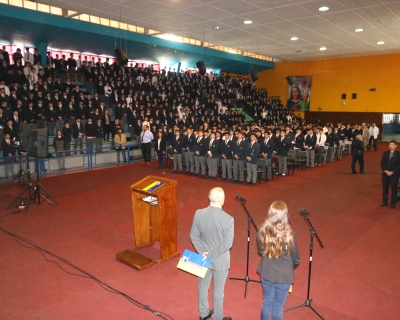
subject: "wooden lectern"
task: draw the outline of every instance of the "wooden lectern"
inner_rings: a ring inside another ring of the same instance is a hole
[[[179,255],[177,251],[177,182],[178,181],[150,175],[131,186],[132,205],[136,247],[133,249],[128,249],[118,253],[115,255],[116,259],[138,270],[143,270],[157,263],[161,263]],[[154,245],[157,239],[160,244],[160,258],[154,260],[136,252],[141,248]],[[150,196],[157,200],[145,198]],[[149,201],[155,200],[151,202],[146,202],[145,200]]]

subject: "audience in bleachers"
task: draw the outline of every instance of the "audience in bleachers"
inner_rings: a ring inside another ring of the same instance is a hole
[[[245,77],[208,74],[204,75],[186,70],[179,73],[166,67],[157,72],[153,65],[130,64],[125,66],[107,59],[103,62],[92,57],[91,61],[81,54],[76,61],[71,53],[67,60],[65,55],[52,57],[49,51],[46,57],[46,66],[41,66],[41,54],[35,49],[33,53],[27,49],[23,57],[19,49],[12,55],[14,64],[10,64],[9,53],[0,49],[0,140],[7,130],[13,141],[18,140],[20,125],[36,123],[39,128],[47,127],[49,136],[62,133],[62,138],[57,138],[57,150],[61,150],[61,139],[68,156],[72,139],[76,155],[78,149],[82,149],[84,141],[89,153],[94,149],[101,150],[104,141],[114,140],[115,135],[122,130],[133,142],[140,143],[140,135],[144,125],[148,125],[155,138],[160,130],[172,147],[175,170],[182,171],[182,158],[186,163],[188,173],[205,175],[204,168],[205,163],[209,164],[212,179],[216,174],[216,165],[220,163],[221,143],[228,138],[231,142],[232,157],[224,157],[224,176],[241,182],[246,161],[250,161],[251,178],[248,182],[255,183],[255,157],[235,147],[242,144],[241,137],[246,140],[241,148],[247,148],[249,141],[260,144],[266,143],[264,137],[271,139],[281,161],[280,174],[286,175],[285,161],[289,150],[293,147],[297,157],[299,149],[318,150],[317,164],[321,163],[326,145],[330,161],[335,153],[339,160],[339,142],[361,133],[366,143],[370,138],[367,126],[351,128],[330,125],[320,129],[307,123],[284,107],[279,97],[268,97],[265,89],[257,89],[255,84]],[[316,145],[307,146],[307,136],[313,132],[317,137]],[[266,154],[270,155],[269,148],[254,148],[260,151],[260,157],[265,159]],[[178,136],[182,145],[175,148]],[[207,153],[212,155],[207,160]]]

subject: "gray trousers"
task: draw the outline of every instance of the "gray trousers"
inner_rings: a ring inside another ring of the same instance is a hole
[[[244,180],[244,161],[242,160],[235,160],[235,158],[232,162],[233,170],[233,178],[235,181],[237,180],[241,182]]]
[[[287,156],[279,156],[279,173],[282,174],[286,174],[287,168]]]
[[[327,162],[332,162],[333,160],[333,154],[334,148],[331,146],[329,146],[327,151],[327,155],[326,158]]]
[[[11,176],[13,176],[15,175],[14,166],[14,158],[5,157],[4,159],[5,165],[5,175],[6,179],[8,176],[8,172],[12,173],[11,174]]]
[[[56,127],[56,130],[62,130],[62,128],[64,124],[64,121],[66,120],[61,120],[57,118],[55,123]]]
[[[173,153],[173,171],[177,171],[178,166],[179,167],[179,171],[182,172],[183,168],[182,170],[182,154],[179,154]]]
[[[194,156],[195,164],[195,174],[199,174],[201,169],[201,175],[204,176],[205,174],[205,156]]]
[[[232,159],[223,159],[222,157],[221,161],[222,169],[222,178],[226,179],[228,177],[231,181],[232,177]]]
[[[66,156],[70,156],[70,152],[69,152],[71,144],[71,141],[64,141],[64,150],[66,150]]]
[[[78,148],[79,145],[79,149],[83,149],[83,137],[78,138],[80,137],[76,138],[75,137],[74,146],[75,153]],[[82,153],[84,152],[82,151],[81,151]]]
[[[194,152],[186,151],[184,153],[185,165],[187,174],[189,172],[193,173],[194,171],[194,165],[195,167],[194,158]]]
[[[59,170],[64,169],[65,169],[65,153],[63,152],[59,152],[61,153],[56,153],[56,156],[58,164]]]
[[[335,144],[336,159],[339,160],[340,156],[340,146],[338,143],[336,146]]]
[[[214,177],[214,179],[217,175],[217,170],[218,160],[219,159],[215,158],[208,157],[207,159],[208,171],[208,176],[210,177]]]
[[[88,151],[88,153],[91,152],[89,153],[93,153],[94,141],[95,143],[95,138],[86,138],[87,149],[91,151]]]
[[[294,155],[295,163],[297,166],[298,162],[296,161],[299,156],[300,149],[294,149]]]
[[[325,153],[325,148],[324,146],[320,146],[318,152],[318,163],[321,164],[323,156]],[[326,158],[325,159],[326,161]]]
[[[310,164],[313,169],[314,165],[315,151],[314,149],[307,149],[306,154],[306,166],[308,167]]]
[[[211,278],[213,281],[213,305],[214,313],[212,317],[213,320],[223,320],[223,308],[224,288],[228,273],[228,270],[220,270],[208,269],[204,278],[198,278],[198,304],[200,316],[203,318],[209,315],[208,291],[210,286]]]
[[[96,142],[96,152],[98,153],[102,152],[102,150],[103,138],[95,138]]]
[[[272,171],[271,168],[272,163],[270,158],[268,158],[264,160],[266,161],[262,161],[261,168],[262,170],[266,170],[267,175],[267,179],[270,180],[271,178]],[[261,179],[265,179],[265,173],[263,172],[261,176]]]
[[[257,164],[252,164],[249,162],[247,162],[247,182],[249,182],[256,183],[257,179]]]

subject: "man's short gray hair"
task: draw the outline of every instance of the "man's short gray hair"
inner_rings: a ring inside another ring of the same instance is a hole
[[[215,187],[209,191],[209,199],[211,203],[219,203],[225,199],[225,197],[224,190],[220,187]]]

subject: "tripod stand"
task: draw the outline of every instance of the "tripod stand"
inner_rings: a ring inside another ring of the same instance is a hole
[[[321,248],[324,248],[324,246],[319,238],[317,233],[312,225],[310,219],[309,221],[309,217],[310,213],[307,210],[303,209],[299,210],[304,214],[305,219],[310,229],[311,238],[310,245],[310,257],[309,262],[308,279],[307,296],[306,300],[304,304],[299,305],[285,309],[284,312],[303,307],[309,307],[319,318],[323,320],[324,319],[311,305],[312,299],[310,299],[310,289],[311,279],[312,263],[314,236],[315,236]]]
[[[51,195],[41,184],[39,180],[39,175],[40,171],[39,164],[39,160],[40,159],[36,158],[36,165],[37,177],[36,186],[34,187],[32,183],[33,179],[31,179],[29,160],[29,153],[27,153],[27,179],[28,181],[26,186],[22,192],[10,203],[5,207],[8,209],[15,205],[21,199],[21,206],[20,204],[21,209],[25,212],[27,212],[31,203],[34,202],[40,204],[44,201],[49,202],[47,203],[52,204],[48,199],[50,198],[58,205],[58,203]],[[41,194],[41,190],[45,191],[46,195]],[[19,213],[23,211],[15,211],[12,213]]]
[[[25,156],[26,156],[28,164],[27,165],[27,169],[25,170],[29,170],[29,156],[28,152],[22,151],[19,154],[19,170],[10,183],[14,182],[18,177],[18,183],[20,182],[22,177],[28,177],[28,172],[23,169],[22,164],[22,157]],[[19,146],[15,146],[16,148],[17,150]]]
[[[258,230],[252,218],[245,205],[246,200],[240,196],[239,195],[235,195],[235,197],[239,199],[241,202],[241,204],[247,215],[248,221],[248,226],[247,247],[247,259],[246,270],[246,274],[244,278],[228,278],[231,280],[238,280],[245,281],[245,287],[244,298],[246,298],[247,290],[247,286],[249,282],[258,282],[260,283],[262,281],[254,280],[250,279],[249,274],[248,276],[249,264],[249,260],[250,240],[250,234],[251,224]]]

